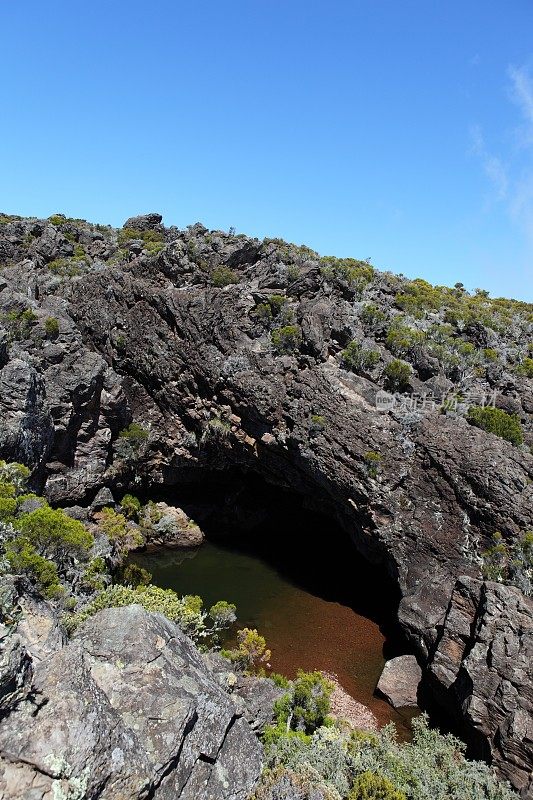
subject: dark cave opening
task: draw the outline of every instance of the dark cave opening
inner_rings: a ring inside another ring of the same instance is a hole
[[[311,504],[306,496],[267,482],[259,474],[233,469],[205,473],[197,481],[172,486],[154,487],[146,499],[161,500],[180,507],[200,525],[208,541],[216,542],[218,546],[260,558],[296,586],[325,600],[350,607],[358,614],[378,624],[385,638],[383,654],[385,660],[409,651],[396,622],[396,615],[400,594],[384,563],[371,563],[362,556],[351,539],[327,507],[317,508],[321,504],[314,498]]]

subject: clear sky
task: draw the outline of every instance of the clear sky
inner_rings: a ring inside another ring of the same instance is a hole
[[[44,217],[56,212],[120,226],[131,214],[160,210],[167,225],[185,226],[198,220],[211,227],[305,243],[325,254],[370,258],[375,266],[436,282],[487,288],[490,292],[533,300],[533,0],[189,0],[106,0],[23,0],[0,3],[0,211]]]

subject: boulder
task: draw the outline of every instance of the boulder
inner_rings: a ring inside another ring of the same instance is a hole
[[[159,227],[162,220],[162,215],[158,213],[147,213],[149,214],[135,216],[127,219],[122,227],[139,230],[147,230],[157,228]]]
[[[422,671],[414,655],[405,655],[390,659],[386,663],[376,688],[378,693],[384,696],[387,701],[395,708],[417,705],[417,694],[422,675]]]
[[[140,605],[102,611],[81,627],[70,643],[34,664],[32,694],[13,708],[0,727],[0,795],[6,800],[49,797],[98,797],[102,800],[177,798],[193,800],[246,800],[261,773],[262,747],[246,721],[240,717],[231,698],[217,684],[198,651],[178,627],[160,615],[147,613]]]
[[[159,502],[145,507],[144,514],[140,522],[147,546],[164,546],[176,548],[192,548],[200,546],[204,539],[204,535],[200,528],[182,509],[171,506],[163,502]]]

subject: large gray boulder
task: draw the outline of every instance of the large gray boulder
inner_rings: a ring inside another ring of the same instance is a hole
[[[239,716],[230,697],[218,685],[191,641],[172,623],[160,615],[148,613],[139,606],[102,611],[82,626],[71,642],[35,664],[32,693],[24,702],[19,702],[0,725],[0,796],[6,800],[43,800],[52,797],[100,798],[104,800],[123,800],[146,797],[191,800],[246,800],[261,771],[262,747],[247,723]]]
[[[411,655],[405,655],[388,660],[385,665],[376,688],[378,693],[382,694],[392,706],[396,708],[417,705],[417,694],[422,675],[422,671],[415,657]]]

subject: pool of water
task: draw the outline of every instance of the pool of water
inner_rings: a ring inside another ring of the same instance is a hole
[[[195,551],[185,551],[164,549],[135,555],[132,560],[150,570],[153,583],[165,588],[171,588],[180,594],[199,594],[207,607],[221,598],[237,605],[238,627],[254,627],[264,635],[272,652],[271,667],[291,678],[299,668],[310,670],[317,669],[335,673],[344,689],[357,700],[370,708],[382,724],[394,721],[401,739],[408,738],[413,710],[396,711],[384,701],[374,696],[374,690],[386,659],[399,652],[383,632],[383,626],[365,614],[372,607],[379,607],[388,600],[384,597],[388,590],[368,565],[358,565],[353,553],[337,545],[334,560],[329,550],[317,551],[314,558],[303,557],[302,547],[278,548],[274,557],[271,548],[264,554],[255,542],[253,549],[242,542],[223,543],[210,541]]]

